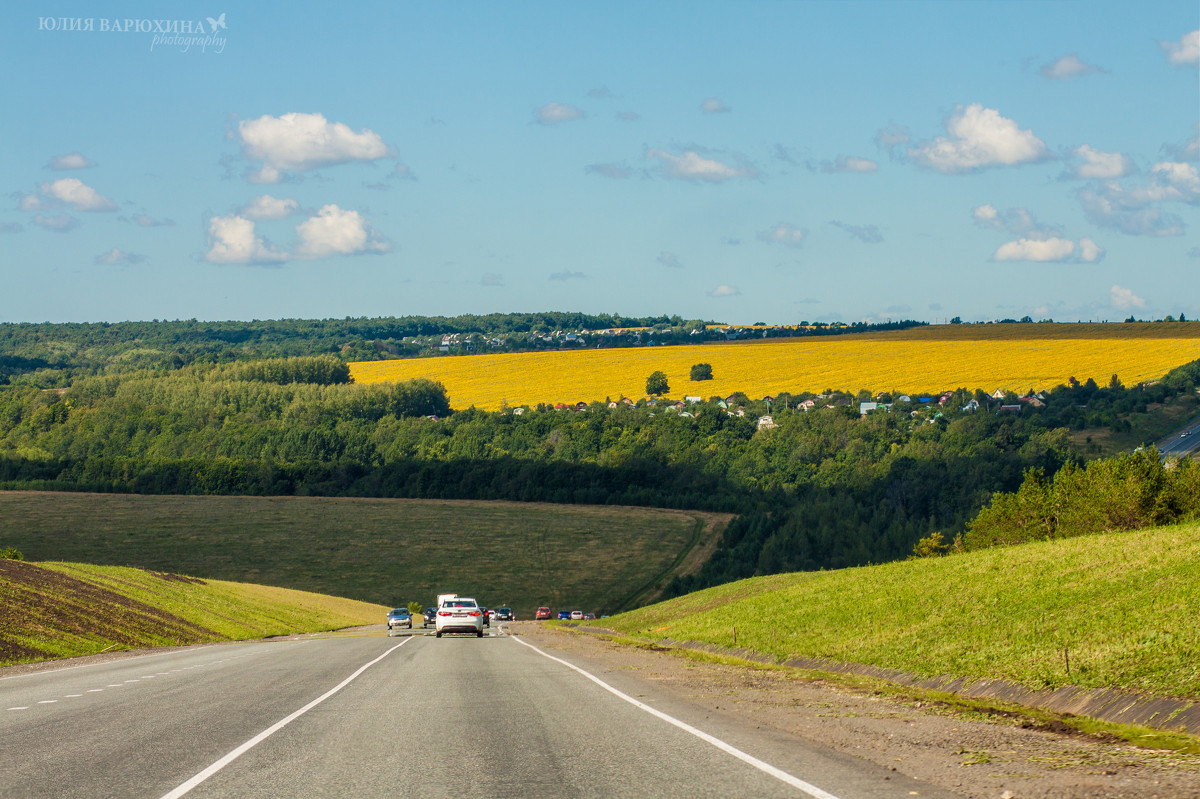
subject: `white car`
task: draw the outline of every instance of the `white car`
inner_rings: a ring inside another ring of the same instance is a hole
[[[436,637],[440,638],[445,633],[472,633],[479,637],[483,637],[483,613],[475,599],[467,597],[456,597],[445,600],[438,608],[436,619]]]

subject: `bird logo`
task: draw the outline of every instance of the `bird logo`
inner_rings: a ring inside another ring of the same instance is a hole
[[[227,29],[226,21],[225,20],[226,15],[223,11],[218,18],[207,17],[207,20],[210,26],[211,32],[214,35],[220,29]]]

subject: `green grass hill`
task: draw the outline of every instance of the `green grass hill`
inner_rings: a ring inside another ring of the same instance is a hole
[[[289,589],[195,578],[125,567],[107,567],[69,563],[28,563],[0,558],[0,665],[93,654],[118,649],[201,643],[326,630],[382,622],[388,609],[362,602]]]
[[[772,575],[726,584],[607,619],[604,625],[625,634],[732,646],[736,627],[736,645],[777,657],[818,657],[905,670],[929,677],[946,674],[969,678],[1006,679],[1034,688],[1071,684],[1085,687],[1130,689],[1158,695],[1200,699],[1200,525],[1194,523],[1130,532],[1088,536],[837,571]]]

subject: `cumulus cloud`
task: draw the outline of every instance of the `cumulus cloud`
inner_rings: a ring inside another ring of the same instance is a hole
[[[997,110],[985,108],[979,103],[964,107],[960,106],[946,124],[948,135],[919,143],[907,150],[907,154],[920,165],[946,174],[961,173],[991,167],[1016,165],[1044,160],[1049,155],[1044,143],[1029,130],[1021,130],[1015,121],[1001,116]]]
[[[95,166],[95,163],[78,152],[74,152],[68,154],[56,156],[50,159],[45,168],[56,170],[69,170],[90,168]]]
[[[250,160],[261,162],[261,167],[250,175],[250,181],[258,183],[275,183],[283,179],[285,172],[299,172],[356,161],[371,161],[392,155],[392,151],[377,133],[367,129],[356,132],[343,123],[331,123],[320,113],[292,113],[276,117],[266,115],[254,120],[239,121],[238,132],[244,155]]]
[[[700,107],[703,113],[710,114],[729,113],[732,109],[726,105],[720,100],[716,98],[708,98],[702,103]]]
[[[588,276],[583,272],[563,271],[550,274],[548,280],[562,281],[564,282],[569,280],[584,279]]]
[[[1071,151],[1071,155],[1078,160],[1064,176],[1079,179],[1113,179],[1126,176],[1133,171],[1133,163],[1130,157],[1121,153],[1108,153],[1097,150],[1085,144]]]
[[[758,233],[757,238],[761,241],[772,244],[779,244],[791,247],[800,247],[807,233],[806,230],[784,222],[780,222],[774,226]]]
[[[17,193],[18,205],[18,210],[29,212],[30,211],[41,210],[43,207],[42,199],[35,193]]]
[[[579,108],[569,105],[556,102],[550,102],[536,110],[535,114],[536,120],[539,124],[549,125],[581,119],[585,116],[584,112]]]
[[[1113,308],[1123,310],[1144,309],[1147,304],[1145,300],[1137,295],[1131,290],[1114,284],[1110,290],[1110,303]]]
[[[114,201],[100,194],[76,178],[65,178],[41,184],[41,196],[53,203],[62,203],[77,211],[96,212],[115,211],[117,206]]]
[[[681,268],[684,266],[675,253],[666,251],[662,251],[656,260],[661,265],[672,268]]]
[[[243,217],[253,220],[276,220],[285,218],[299,211],[299,204],[295,199],[289,198],[279,199],[265,193],[253,199],[242,208],[239,213]]]
[[[851,225],[834,219],[830,224],[846,232],[861,242],[870,244],[883,242],[883,237],[879,229],[876,225]]]
[[[96,264],[107,265],[130,265],[140,263],[146,260],[145,256],[139,254],[126,252],[115,247],[109,251],[96,256],[94,260]]]
[[[735,287],[723,284],[716,287],[707,293],[709,297],[720,298],[739,295],[742,293]]]
[[[32,218],[32,223],[49,231],[64,233],[79,227],[79,221],[75,218],[65,213],[53,214],[55,215],[38,214]]]
[[[585,172],[602,177],[612,179],[626,179],[632,176],[632,170],[626,166],[615,163],[596,163],[585,166]]]
[[[213,263],[235,264],[277,264],[286,260],[286,254],[276,249],[256,234],[254,221],[234,214],[227,216],[215,216],[209,220],[208,240],[209,248],[203,259]]]
[[[342,209],[334,203],[324,206],[313,216],[296,227],[299,240],[294,257],[306,259],[320,258],[332,255],[351,255],[365,253],[382,253],[391,251],[391,244],[375,234],[358,211]]]
[[[870,159],[843,155],[838,157],[832,162],[822,162],[821,171],[828,173],[870,173],[878,170],[878,162]]]
[[[1040,71],[1044,78],[1055,80],[1063,80],[1084,75],[1105,73],[1105,70],[1097,66],[1086,64],[1075,54],[1068,54],[1052,62],[1043,65]]]
[[[1182,35],[1179,42],[1161,42],[1160,44],[1169,62],[1174,65],[1183,66],[1200,63],[1200,29]]]
[[[989,203],[973,208],[972,215],[975,223],[981,227],[996,229],[1024,238],[1040,240],[1061,236],[1061,228],[1042,224],[1025,208],[1014,208],[1001,213]]]
[[[1176,215],[1164,212],[1161,206],[1165,203],[1200,204],[1200,172],[1194,164],[1182,162],[1161,162],[1153,165],[1147,178],[1138,184],[1127,186],[1113,180],[1096,187],[1081,190],[1078,195],[1083,211],[1093,223],[1133,235],[1167,236],[1182,235],[1185,229],[1182,219]]]
[[[661,174],[666,178],[717,183],[743,177],[752,177],[758,173],[750,166],[732,166],[721,161],[704,157],[694,150],[689,150],[677,155],[658,149],[651,149],[646,152],[646,157],[658,160]]]
[[[1037,239],[1021,239],[1003,244],[993,255],[993,261],[1063,262],[1073,260],[1079,262],[1094,263],[1102,258],[1105,251],[1090,239],[1084,238],[1077,244],[1071,240],[1059,238]]]
[[[1199,131],[1181,144],[1165,144],[1162,148],[1163,153],[1170,159],[1178,161],[1200,161],[1200,133]],[[1200,123],[1196,126],[1200,130]]]

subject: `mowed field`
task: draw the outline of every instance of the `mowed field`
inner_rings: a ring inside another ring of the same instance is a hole
[[[853,391],[938,392],[957,388],[1018,391],[1050,389],[1073,378],[1106,384],[1115,373],[1125,385],[1157,379],[1171,369],[1200,358],[1200,323],[1161,323],[941,325],[894,332],[669,346],[439,357],[350,363],[355,382],[372,383],[429,378],[445,384],[452,407],[496,410],[505,406],[583,402],[645,396],[645,378],[658,369],[668,376],[671,398],[724,396],[740,391],[755,399],[784,392],[822,392],[828,389]],[[711,363],[714,380],[699,382],[689,381],[692,364]]]
[[[344,498],[122,495],[0,491],[0,546],[15,546],[30,561],[69,561],[137,567],[198,577],[286,587],[383,604],[432,603],[439,592],[473,595],[487,606],[511,605],[526,619],[539,604],[598,612],[615,611],[682,568],[697,568],[730,516],[703,512],[603,506],[572,506],[532,503]]]

